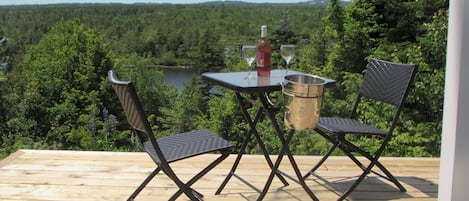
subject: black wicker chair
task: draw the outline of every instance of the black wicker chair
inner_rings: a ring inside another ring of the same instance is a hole
[[[108,72],[108,78],[118,97],[121,103],[127,118],[128,122],[137,134],[141,146],[146,151],[156,164],[156,168],[142,183],[127,200],[133,200],[154,177],[162,170],[180,189],[168,200],[175,200],[183,193],[192,200],[202,200],[204,195],[192,189],[190,186],[229,156],[231,146],[229,142],[214,134],[207,130],[198,130],[177,134],[167,137],[156,139],[153,133],[144,111],[141,103],[131,82],[118,81],[115,74],[112,70]],[[185,183],[179,179],[171,167],[170,163],[202,154],[219,151],[222,155],[216,159],[192,178]]]
[[[394,129],[398,123],[399,116],[405,99],[417,70],[417,65],[413,64],[401,64],[374,59],[369,62],[362,84],[359,89],[358,94],[349,118],[327,117],[321,117],[315,131],[334,144],[325,155],[302,179],[306,179],[316,171],[327,159],[333,151],[337,148],[341,150],[356,164],[364,171],[358,178],[341,196],[339,200],[345,199],[363,180],[367,175],[371,172],[390,181],[396,185],[400,191],[405,192],[406,190],[394,176],[378,160],[382,154],[391,138]],[[395,112],[393,118],[387,131],[381,130],[370,124],[363,123],[357,120],[360,113],[358,110],[360,101],[365,98],[369,101],[379,102],[395,106]],[[380,143],[379,149],[374,152],[360,148],[349,139],[359,139],[363,136],[366,136],[378,138]],[[354,154],[362,155],[370,161],[368,165],[365,165],[356,158]],[[375,165],[380,169],[382,173],[377,172],[372,170]]]

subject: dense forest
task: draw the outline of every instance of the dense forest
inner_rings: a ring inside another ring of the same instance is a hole
[[[399,125],[385,155],[439,157],[442,121],[447,29],[448,1],[434,0],[355,0],[348,2],[329,0],[327,4],[311,2],[295,4],[251,4],[239,2],[223,2],[183,5],[161,4],[73,4],[38,6],[0,6],[0,159],[19,149],[55,149],[133,151],[139,150],[116,96],[107,81],[106,72],[110,69],[116,70],[120,78],[134,81],[157,137],[194,129],[209,128],[239,147],[248,128],[243,120],[232,92],[219,88],[216,93],[210,92],[213,86],[196,77],[180,92],[172,85],[165,84],[160,66],[188,67],[195,69],[198,74],[209,71],[236,71],[247,70],[247,65],[240,57],[240,46],[247,44],[256,44],[260,34],[260,25],[268,25],[273,52],[273,68],[281,68],[283,64],[278,52],[281,44],[297,44],[298,54],[289,68],[338,80],[336,86],[326,90],[321,115],[330,116],[347,116],[368,60],[374,58],[404,63],[417,63],[419,70],[401,116]],[[292,151],[296,154],[323,154],[330,145],[313,131],[301,131],[292,142]],[[368,109],[361,121],[373,122],[379,127],[387,127],[392,110],[383,106],[364,103],[360,107]],[[260,133],[266,140],[268,149],[275,152],[280,146],[267,119],[261,119],[258,125]],[[376,146],[376,139],[358,138],[362,146]],[[282,94],[272,94],[273,100],[282,111]],[[253,142],[248,152],[255,154],[260,152]]]

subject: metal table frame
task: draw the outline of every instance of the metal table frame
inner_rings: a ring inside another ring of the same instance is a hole
[[[212,83],[229,89],[235,92],[238,103],[243,114],[244,119],[249,125],[250,129],[245,138],[235,161],[230,171],[218,189],[215,194],[219,195],[229,181],[233,176],[260,193],[258,200],[262,200],[268,191],[274,177],[277,176],[285,186],[289,185],[285,178],[286,177],[301,185],[313,201],[318,199],[306,184],[289,147],[289,144],[296,130],[291,129],[285,138],[284,132],[275,117],[274,107],[269,100],[269,92],[281,91],[280,81],[282,83],[285,75],[285,70],[273,70],[270,77],[255,77],[255,80],[245,80],[247,72],[211,73],[203,73],[202,78]],[[270,174],[263,189],[259,189],[235,173],[243,154],[251,139],[253,134],[271,170]],[[282,144],[282,147],[275,163],[273,163],[262,139],[257,131],[256,126],[263,113],[267,116],[275,128],[276,133]],[[279,170],[279,167],[285,154],[289,159],[297,178],[295,178]],[[255,106],[259,107],[253,119],[248,112],[247,103],[251,103]],[[334,80],[322,78],[326,80],[326,87],[336,84]],[[255,99],[243,97],[240,93],[255,95]],[[300,72],[289,70],[288,74],[306,74]]]

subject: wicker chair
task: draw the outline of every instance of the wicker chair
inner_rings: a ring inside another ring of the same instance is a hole
[[[392,137],[393,131],[398,123],[399,116],[405,99],[417,70],[417,65],[413,64],[400,64],[376,59],[372,59],[369,63],[362,83],[359,89],[357,97],[350,115],[348,118],[330,117],[321,117],[315,131],[334,144],[323,157],[302,179],[306,179],[316,171],[327,159],[333,151],[337,148],[341,150],[356,164],[364,171],[358,178],[341,196],[339,200],[345,199],[364,179],[370,172],[374,173],[392,182],[398,187],[400,191],[405,192],[406,190],[394,176],[378,160],[382,154]],[[377,128],[373,125],[364,123],[359,121],[359,103],[364,99],[391,105],[395,107],[394,115],[389,127],[386,131]],[[378,150],[374,152],[358,146],[351,139],[358,139],[363,136],[376,137],[380,143]],[[365,165],[359,161],[354,154],[358,154],[363,156],[369,160],[369,164]],[[372,170],[376,165],[382,173],[377,172]]]
[[[207,130],[198,130],[177,134],[167,137],[156,139],[144,112],[142,105],[131,82],[118,81],[115,74],[112,70],[108,72],[108,78],[121,103],[127,118],[128,122],[136,133],[142,148],[152,158],[156,165],[155,169],[141,184],[127,200],[133,200],[158,173],[162,170],[180,189],[168,200],[176,200],[183,192],[190,200],[203,200],[203,195],[191,188],[191,185],[228,157],[232,146],[229,142]],[[216,159],[192,178],[185,183],[179,179],[173,170],[170,163],[210,152],[220,152],[221,156]]]

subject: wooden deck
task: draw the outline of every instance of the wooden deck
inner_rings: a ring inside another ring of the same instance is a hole
[[[112,201],[125,200],[153,169],[154,165],[150,158],[144,153],[102,152],[67,151],[21,150],[0,161],[0,200],[6,201],[11,200],[49,200],[53,201],[68,200],[77,200],[84,201],[89,200]],[[437,200],[439,168],[439,158],[383,158],[381,160],[402,183],[408,192],[401,192],[384,180],[371,175],[350,195],[349,200],[413,200],[418,201]],[[357,175],[361,172],[348,158],[340,157],[332,157],[316,172],[322,178],[312,177],[306,181],[313,191],[320,200],[336,200],[339,192],[350,184],[351,176]],[[194,188],[205,195],[205,200],[228,201],[256,200],[258,193],[245,185],[237,179],[233,177],[221,195],[213,195],[217,187],[221,183],[234,161],[236,155],[232,155],[194,185]],[[257,187],[262,188],[269,172],[263,157],[258,155],[245,155],[237,171],[242,177],[251,182]],[[167,200],[176,190],[175,185],[168,180],[164,175],[158,175],[142,192],[136,200]],[[283,187],[278,179],[274,179],[271,189],[264,200],[309,200],[308,196],[298,184],[291,182],[289,186]],[[174,168],[181,177],[188,178],[216,155],[204,155],[195,158],[174,163]],[[295,158],[303,172],[307,170],[319,160],[320,156],[296,156]],[[280,168],[286,172],[292,172],[287,158]],[[181,196],[179,200],[187,200],[186,196]]]

